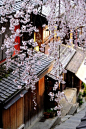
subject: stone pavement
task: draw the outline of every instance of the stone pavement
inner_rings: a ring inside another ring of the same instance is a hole
[[[86,102],[84,102],[84,104],[80,107],[78,109],[76,114],[72,115],[68,115],[64,117],[60,120],[63,122],[59,125],[58,125],[54,128],[51,129],[76,129],[76,127],[80,124],[81,118],[85,116],[86,108]]]
[[[64,107],[61,109],[61,113],[63,117],[64,116],[67,115],[70,110],[75,103],[76,105],[76,95],[77,91],[76,88],[69,88],[63,91],[68,101],[65,100],[65,98],[61,99],[60,104]]]
[[[63,117],[64,115],[65,117],[66,113],[67,115],[70,110],[74,102],[75,104],[76,100],[76,89],[74,88],[70,88],[72,89],[66,89],[64,92],[66,96],[66,97],[68,100],[68,102],[63,98],[60,103],[63,107],[62,110],[62,117],[63,121],[69,118],[71,115],[68,116],[64,118]],[[50,129],[54,127],[56,127],[54,126],[60,124],[61,120],[61,116],[60,119],[57,115],[57,117],[47,119],[43,122],[40,122],[40,118],[41,119],[40,117],[37,122],[30,126],[28,129]]]
[[[57,117],[46,119],[45,122],[39,122],[41,121],[36,122],[33,126],[28,128],[29,129],[50,129],[53,124],[57,125],[59,122],[60,117],[59,119],[57,115]]]

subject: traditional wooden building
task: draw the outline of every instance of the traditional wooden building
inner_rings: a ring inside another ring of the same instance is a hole
[[[17,77],[17,74],[15,75],[11,72],[7,78],[4,77],[0,82],[0,128],[7,129],[27,129],[36,119],[37,118],[43,113],[44,107],[44,100],[45,82],[45,77],[44,77],[46,73],[47,73],[51,70],[53,61],[53,58],[49,58],[44,54],[42,52],[41,58],[40,56],[41,64],[40,66],[36,64],[36,67],[35,67],[38,78],[39,76],[39,81],[35,84],[36,86],[36,91],[35,89],[36,96],[35,94],[36,99],[37,107],[36,105],[36,110],[34,110],[33,97],[33,92],[32,94],[31,89],[27,90],[23,87],[22,89],[18,89],[17,83],[16,85],[13,80]],[[16,66],[12,64],[11,67],[13,69],[15,69]],[[25,84],[21,81],[23,80],[19,80],[19,82],[23,85]],[[21,73],[23,69],[23,66],[20,71]],[[19,95],[23,94],[22,95],[22,96]]]
[[[60,48],[60,64],[59,64],[56,65],[56,69],[52,69],[47,75],[51,78],[55,80],[58,80],[59,75],[61,75],[63,71],[64,71],[66,67],[69,63],[73,57],[76,51],[77,50],[67,47],[69,46],[61,45]],[[63,85],[62,90],[65,88],[65,85]],[[58,55],[59,53],[59,49],[57,49]],[[63,77],[64,79],[64,74]],[[56,72],[57,70],[57,74]],[[53,54],[52,55],[53,57]],[[60,68],[59,66],[60,65]],[[55,73],[56,73],[56,74],[55,75]]]
[[[45,88],[46,86],[45,94],[46,98],[45,103],[45,109],[48,108],[49,109],[52,105],[54,107],[55,106],[55,102],[52,102],[48,100],[50,99],[48,95],[49,93],[49,92],[53,91],[53,87],[56,81],[58,81],[59,74],[60,75],[64,76],[63,77],[63,79],[66,83],[68,79],[67,77],[66,79],[66,74],[68,73],[63,73],[61,72],[65,71],[66,66],[67,66],[72,59],[76,51],[75,49],[69,48],[69,47],[62,44],[60,47],[60,64],[61,64],[59,68],[59,62],[58,65],[55,61],[54,65],[55,69],[52,69],[45,77]],[[57,92],[59,90],[63,91],[67,86],[67,85],[65,82],[64,84],[60,83],[59,88],[58,87]],[[59,54],[59,46],[57,49],[57,53]],[[53,52],[52,55],[53,57]]]
[[[76,52],[69,64],[68,64],[66,68],[68,71],[66,75],[67,80],[67,84],[65,84],[69,87],[73,88],[77,88],[77,92],[79,92],[80,88],[81,90],[82,82],[86,83],[85,78],[85,71],[86,69],[85,64],[86,52],[81,49],[82,48],[77,48]]]

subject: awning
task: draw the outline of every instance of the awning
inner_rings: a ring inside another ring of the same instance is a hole
[[[27,93],[29,91],[26,90],[24,90],[22,91],[14,97],[8,102],[4,105],[4,109],[7,109],[17,101],[21,98],[20,94],[24,94],[23,95]]]
[[[82,63],[79,69],[78,70],[75,75],[82,81],[86,84],[86,58],[85,58]]]

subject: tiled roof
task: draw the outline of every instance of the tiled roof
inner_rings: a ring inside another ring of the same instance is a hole
[[[24,1],[22,0],[14,0],[16,1],[15,4],[14,9],[13,7],[13,12],[14,12],[21,9],[21,3]],[[34,2],[34,0],[30,0],[30,3],[36,5],[39,3]],[[0,6],[4,5],[3,4],[3,0],[0,0]],[[40,0],[40,1],[41,1],[42,0]],[[46,1],[47,0],[45,0],[45,1]]]
[[[76,73],[78,70],[86,55],[86,53],[84,53],[81,49],[77,49],[76,52],[76,53],[73,58],[67,66],[66,69],[74,73]]]
[[[17,86],[14,82],[13,80],[18,77],[17,73],[16,75],[13,75],[12,71],[9,76],[7,78],[3,78],[0,82],[0,100],[1,104],[3,102],[9,101],[7,100],[13,96],[14,95],[18,93],[16,92],[20,92],[20,91]],[[53,58],[51,57],[46,57],[48,56],[42,53],[39,59],[41,61],[41,65],[39,65],[36,63],[37,61],[36,59],[35,62],[35,69],[38,76],[44,72],[42,71],[45,71],[50,65],[53,61]],[[21,69],[20,67],[20,74],[23,72],[24,68],[24,67],[23,65]],[[13,70],[17,67],[13,64],[12,63],[11,67]],[[24,86],[24,82],[23,84],[22,80],[19,79],[18,82],[19,80],[19,84],[20,82],[22,86]]]
[[[49,4],[47,6],[43,5],[42,8],[42,14],[46,16],[48,16],[50,14],[51,8]],[[61,12],[60,12],[62,15],[65,11],[65,6],[64,2],[61,1],[60,4]],[[55,12],[55,16],[57,17],[59,13],[59,4],[57,1]]]
[[[13,12],[17,12],[16,11],[21,9],[21,4],[23,1],[22,0],[18,0],[17,2],[16,0],[13,10]],[[4,5],[3,4],[3,0],[0,0],[0,6]],[[0,15],[1,17],[1,13]]]
[[[21,9],[21,1],[19,1],[15,3],[14,10],[13,9],[14,12]]]
[[[18,2],[17,0],[13,9],[13,12],[17,12],[16,11],[21,9],[21,5],[22,1],[20,0]],[[4,5],[3,4],[3,0],[0,0],[0,6]],[[1,13],[0,15],[1,17]]]
[[[62,45],[60,47],[60,61],[62,65],[63,68],[65,68],[68,64],[71,59],[74,55],[76,51],[75,49],[67,47],[68,46]],[[55,70],[52,69],[47,75],[52,78],[56,80],[56,79],[59,75],[59,65],[56,65],[56,66]],[[60,75],[62,73],[62,69],[60,66]],[[55,72],[57,69],[57,77],[55,76]],[[57,50],[58,52],[59,54],[59,49]]]

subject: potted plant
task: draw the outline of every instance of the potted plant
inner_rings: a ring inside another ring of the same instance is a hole
[[[53,108],[51,108],[51,117],[53,117],[57,116],[57,110],[56,110]]]
[[[55,117],[56,113],[53,111],[51,111],[50,116],[51,118]]]
[[[57,115],[57,111],[55,110],[53,109],[55,108],[50,108],[52,109],[47,109],[45,113],[44,111],[44,117],[48,119],[49,117],[52,118],[56,116]]]
[[[45,113],[44,111],[44,116],[47,120],[50,116],[50,112],[48,111],[47,111]]]

